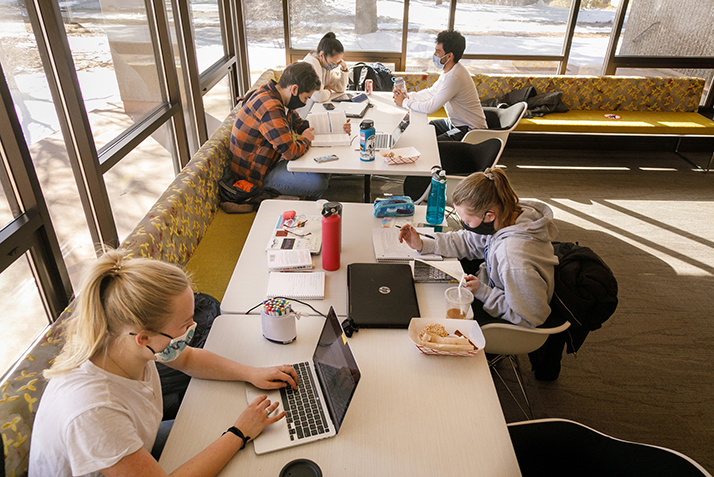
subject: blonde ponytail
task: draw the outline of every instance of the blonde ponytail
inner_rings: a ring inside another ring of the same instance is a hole
[[[96,260],[87,272],[72,315],[69,322],[65,346],[50,369],[45,370],[44,376],[48,379],[62,375],[81,365],[103,349],[125,327],[131,325],[153,331],[159,331],[171,317],[168,313],[168,304],[171,299],[180,295],[191,285],[189,279],[183,271],[174,265],[144,258],[126,259],[123,251],[109,250]]]
[[[482,213],[497,206],[505,219],[510,218],[515,212],[520,211],[519,198],[511,186],[505,173],[500,168],[487,168],[484,172],[476,172],[463,179],[455,188],[452,201],[454,205],[462,205],[474,213],[478,212]]]

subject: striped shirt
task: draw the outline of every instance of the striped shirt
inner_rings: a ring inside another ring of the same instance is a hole
[[[232,161],[231,168],[237,181],[245,180],[261,188],[265,177],[280,159],[290,160],[300,157],[308,150],[310,143],[306,138],[294,138],[293,131],[300,134],[309,127],[308,122],[302,119],[292,110],[287,111],[277,88],[277,82],[271,80],[256,91],[241,108],[233,127],[230,142],[230,148]]]

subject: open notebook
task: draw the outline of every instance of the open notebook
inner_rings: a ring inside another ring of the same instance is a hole
[[[412,249],[405,243],[399,243],[399,228],[395,227],[386,227],[384,228],[373,228],[372,233],[372,237],[375,254],[375,258],[379,261],[404,261],[417,259],[426,260],[442,260],[442,256],[435,254],[422,254]],[[417,228],[417,232],[433,234],[434,228]]]
[[[266,295],[268,298],[281,297],[300,299],[308,299],[317,300],[324,299],[325,289],[325,272],[270,272]]]

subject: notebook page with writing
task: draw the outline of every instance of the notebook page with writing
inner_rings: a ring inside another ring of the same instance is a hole
[[[373,228],[372,233],[373,245],[375,253],[375,258],[379,261],[401,261],[418,259],[425,260],[442,260],[442,256],[435,254],[422,254],[412,249],[405,243],[399,243],[399,228],[395,227],[385,227],[383,228]],[[434,233],[434,228],[417,228],[416,231],[423,233]]]
[[[315,300],[324,299],[325,289],[325,272],[270,272],[266,294],[267,298],[282,297],[300,299],[311,299]]]

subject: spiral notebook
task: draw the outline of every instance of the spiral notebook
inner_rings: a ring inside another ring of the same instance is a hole
[[[405,243],[399,243],[399,236],[400,230],[396,227],[388,227],[384,228],[373,228],[372,233],[372,238],[376,261],[405,261],[418,259],[425,260],[443,260],[442,256],[435,254],[422,254],[412,249]],[[434,233],[434,228],[417,228],[416,230],[421,233]]]
[[[320,300],[324,299],[325,279],[325,272],[270,272],[266,294],[267,298],[282,297],[300,299]]]

